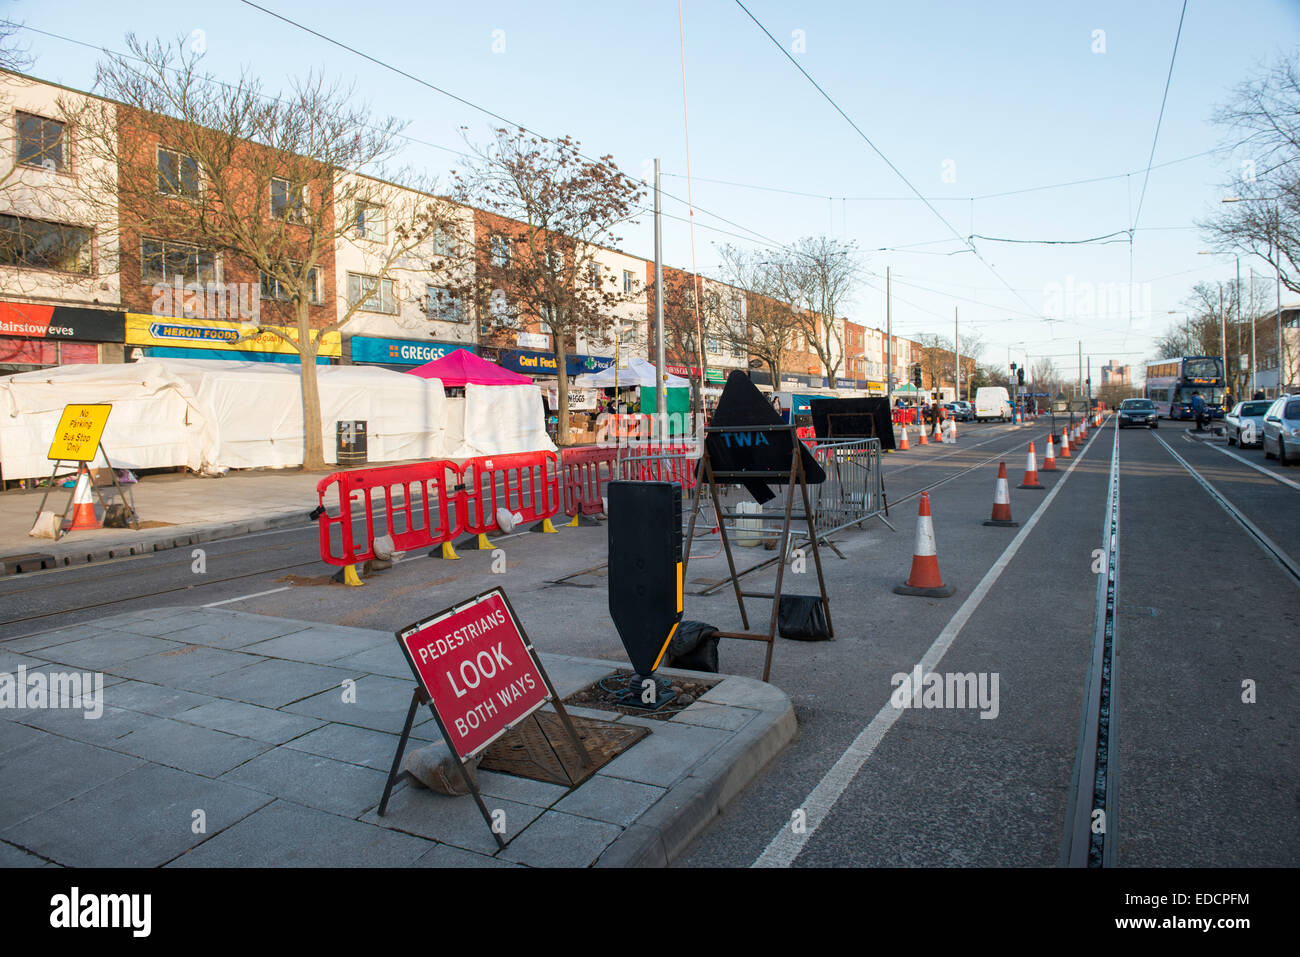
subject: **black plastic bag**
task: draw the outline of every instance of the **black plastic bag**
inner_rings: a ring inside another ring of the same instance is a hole
[[[126,528],[131,526],[135,517],[134,513],[127,505],[120,503],[115,503],[107,506],[101,525],[106,528]]]
[[[711,625],[696,621],[681,621],[673,636],[667,652],[668,666],[688,670],[718,674],[719,669],[717,628]]]
[[[784,594],[780,598],[778,617],[778,630],[781,637],[795,640],[818,641],[830,639],[829,627],[821,597],[817,595],[811,596]]]

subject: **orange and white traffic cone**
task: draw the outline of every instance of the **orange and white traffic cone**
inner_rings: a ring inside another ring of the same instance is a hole
[[[1041,490],[1046,487],[1039,483],[1036,463],[1035,448],[1033,442],[1030,442],[1028,449],[1025,475],[1024,481],[1017,487],[1021,489],[1036,489]]]
[[[1061,447],[1060,458],[1071,458],[1069,435],[1068,430],[1067,431],[1063,431],[1061,439]]]
[[[1053,441],[1051,434],[1049,433],[1047,441],[1047,446],[1042,471],[1055,471],[1056,469]]]
[[[70,524],[66,527],[67,531],[95,529],[102,528],[102,524],[96,516],[93,498],[90,483],[90,476],[83,463],[80,468],[73,496],[73,512]]]
[[[904,584],[895,586],[893,590],[896,594],[923,597],[947,597],[954,593],[955,587],[944,584],[939,569],[928,492],[923,492],[920,499],[913,559],[909,578]]]
[[[933,442],[937,444],[943,444],[944,440],[942,423],[940,423],[938,429],[934,432]]]
[[[901,441],[897,447],[897,451],[906,451],[910,449],[907,426],[903,425],[902,430]]]
[[[924,446],[929,444],[926,437],[926,431],[923,423],[919,430],[919,438],[918,445]]]
[[[950,425],[948,441],[955,444],[957,437],[957,419],[951,419],[949,425]]]
[[[994,500],[991,519],[982,523],[987,526],[1015,527],[1020,524],[1012,520],[1008,481],[1005,463],[999,463],[999,470],[995,488]]]

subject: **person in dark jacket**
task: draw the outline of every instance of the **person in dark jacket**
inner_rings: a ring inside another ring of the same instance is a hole
[[[1196,431],[1200,432],[1204,432],[1204,425],[1208,417],[1206,411],[1206,404],[1199,391],[1194,391],[1192,397],[1192,407],[1196,423]]]

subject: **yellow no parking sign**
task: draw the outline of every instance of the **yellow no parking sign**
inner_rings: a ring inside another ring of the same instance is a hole
[[[53,460],[89,462],[95,458],[111,408],[111,404],[68,404],[65,408],[57,427],[47,458]]]

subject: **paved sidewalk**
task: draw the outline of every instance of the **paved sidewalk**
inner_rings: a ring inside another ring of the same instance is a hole
[[[28,536],[45,490],[12,490],[0,493],[0,574],[83,563],[173,548],[267,529],[309,524],[308,513],[318,505],[316,483],[328,473],[306,473],[296,470],[251,470],[232,473],[222,478],[205,478],[194,475],[166,474],[145,476],[136,484],[124,487],[133,498],[142,524],[160,523],[164,525],[132,529],[97,529],[66,533],[58,542]],[[54,488],[45,507],[57,513],[67,505],[70,489]],[[108,502],[115,502],[116,492],[111,486],[101,490]]]
[[[384,819],[375,814],[414,683],[393,634],[214,609],[172,606],[0,642],[0,692],[8,674],[98,672],[103,674],[102,715],[88,718],[84,709],[0,706],[0,866],[663,866],[672,861],[795,735],[791,700],[775,686],[731,675],[668,722],[617,715],[619,722],[642,724],[652,732],[575,789],[489,772],[478,775],[490,811],[504,811],[507,847],[499,851],[471,796],[447,797],[410,784],[398,785]],[[620,666],[615,662],[542,654],[558,692],[564,697]],[[418,714],[412,748],[440,738],[427,708]],[[342,687],[353,680],[356,700],[345,702]],[[574,709],[574,713],[614,720],[615,714]]]

